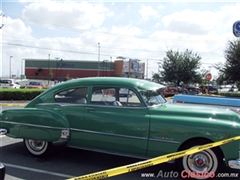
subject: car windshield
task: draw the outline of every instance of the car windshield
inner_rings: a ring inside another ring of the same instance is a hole
[[[140,92],[144,100],[147,104],[149,106],[162,105],[162,104],[167,102],[165,98],[162,96],[160,91],[156,90],[141,90]]]
[[[30,82],[29,85],[40,85],[40,82]]]

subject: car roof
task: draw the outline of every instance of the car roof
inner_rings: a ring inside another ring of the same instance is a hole
[[[155,89],[163,87],[162,85],[144,80],[142,79],[129,78],[115,77],[91,77],[87,78],[81,78],[68,81],[65,82],[59,85],[66,86],[73,85],[75,84],[79,85],[79,83],[87,85],[122,85],[128,87],[137,87],[140,89]]]
[[[48,92],[51,90],[52,91],[58,91],[62,89],[66,89],[70,87],[77,87],[80,85],[85,86],[83,85],[89,86],[93,86],[91,85],[98,86],[96,85],[109,86],[114,86],[129,87],[136,88],[140,90],[154,90],[164,88],[164,86],[156,83],[147,81],[142,79],[129,78],[119,77],[91,77],[87,78],[81,78],[67,81],[54,86],[49,89]]]

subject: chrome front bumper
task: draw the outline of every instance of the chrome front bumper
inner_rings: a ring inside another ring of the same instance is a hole
[[[229,167],[235,169],[239,169],[240,171],[240,150],[238,151],[239,155],[239,158],[235,160],[229,160],[228,163]]]
[[[232,160],[228,161],[228,163],[229,167],[235,169],[239,169],[240,171],[240,159],[236,159],[238,160]]]
[[[8,132],[6,131],[8,130],[0,128],[0,135],[4,135]]]

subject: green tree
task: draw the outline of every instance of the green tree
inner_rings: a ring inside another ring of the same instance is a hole
[[[67,74],[66,78],[65,76],[66,81],[71,80],[71,78],[69,74]]]
[[[156,73],[153,73],[152,76],[152,81],[157,83],[161,83],[162,81],[162,79],[160,75]]]
[[[51,79],[53,78],[54,74],[51,68],[49,74],[49,75]]]
[[[179,85],[181,83],[179,82],[190,83],[196,83],[202,80],[201,75],[196,71],[201,68],[200,67],[201,65],[201,61],[200,63],[201,58],[197,53],[193,53],[193,52],[187,49],[186,51],[182,53],[177,51],[170,50],[166,52],[166,56],[163,61],[162,66],[161,76],[162,76],[164,81],[169,82],[173,82]]]
[[[39,68],[35,71],[35,75],[39,75],[43,70],[42,68]]]
[[[226,60],[226,61],[224,64],[220,63],[214,65],[214,67],[220,71],[221,82],[225,81],[228,83],[239,83],[240,81],[240,75],[239,71],[240,67],[240,39],[237,40],[229,41],[228,42],[226,48],[224,52],[224,56]]]

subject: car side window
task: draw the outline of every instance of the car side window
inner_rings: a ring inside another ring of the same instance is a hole
[[[13,82],[10,80],[1,80],[1,83],[4,84],[11,84]]]
[[[115,89],[110,87],[93,87],[91,99],[90,103],[92,104],[101,105],[113,105],[114,101],[116,101],[116,99],[114,95],[115,93]]]
[[[88,89],[87,87],[83,87],[79,88],[65,90],[60,92],[55,95],[55,101],[61,103],[68,103],[81,104],[85,104],[87,103],[87,99]]]
[[[119,99],[121,104],[125,105],[123,106],[133,107],[137,107],[141,106],[141,103],[139,99],[135,93],[133,93],[135,92],[127,88],[126,88],[123,92],[122,87],[119,92],[119,97],[120,97]]]
[[[127,88],[111,87],[94,87],[92,93],[91,102],[89,103],[98,105],[115,106],[130,106],[134,107],[139,106],[141,105],[140,101],[136,95],[133,91]]]

